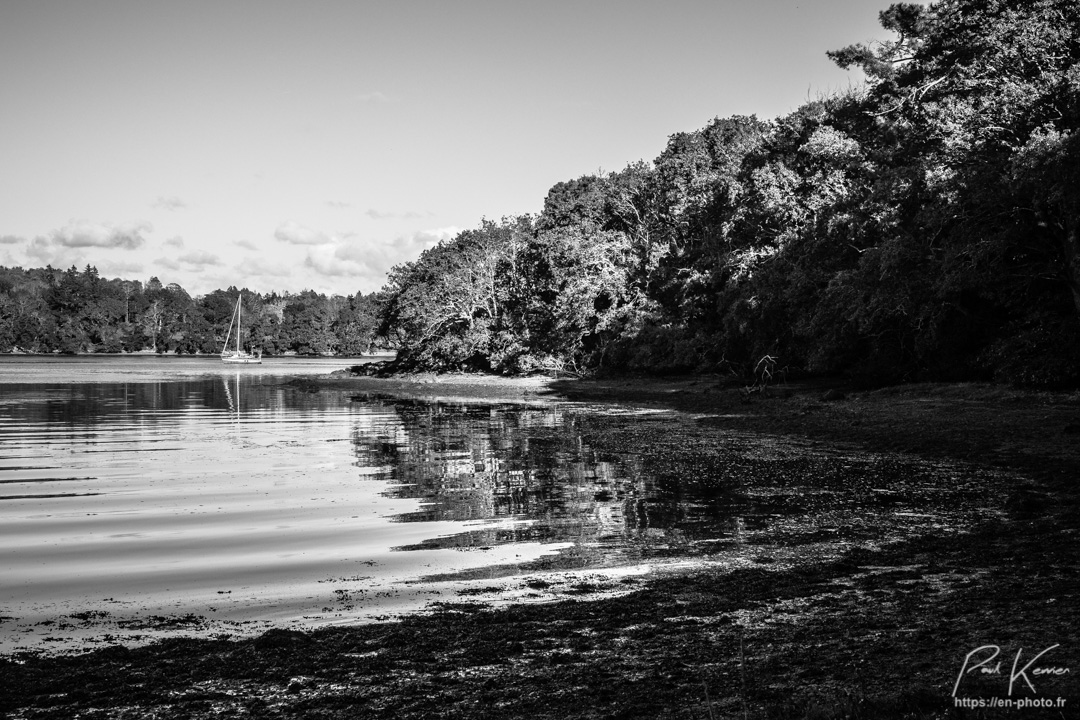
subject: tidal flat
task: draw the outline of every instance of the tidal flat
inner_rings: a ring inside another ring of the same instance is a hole
[[[449,399],[470,410],[573,402],[573,431],[562,439],[526,433],[555,456],[588,446],[594,473],[576,486],[588,511],[570,520],[543,504],[545,533],[562,532],[558,553],[428,575],[424,581],[455,583],[421,612],[404,612],[391,620],[316,627],[278,627],[254,636],[175,636],[144,646],[118,644],[73,654],[18,652],[4,656],[0,710],[14,717],[620,717],[960,717],[956,699],[1008,698],[1011,662],[1055,646],[1037,661],[1048,672],[1014,682],[1012,698],[1080,700],[1077,690],[1078,504],[1080,401],[1075,394],[1031,393],[977,385],[922,385],[854,393],[826,402],[822,386],[792,385],[746,403],[737,388],[719,378],[517,381],[434,376],[419,378],[304,378],[289,387],[314,398],[345,393],[356,402]],[[992,645],[1000,650],[1002,673],[967,673],[963,664],[973,650]],[[619,466],[618,476],[645,480],[655,492],[646,496],[596,472],[602,462]],[[620,516],[590,526],[582,517],[605,508],[620,508]],[[1057,707],[1026,708],[1025,717],[1069,717]],[[343,584],[343,604],[363,602]],[[159,619],[197,626],[199,616]],[[446,540],[420,542],[428,550]]]

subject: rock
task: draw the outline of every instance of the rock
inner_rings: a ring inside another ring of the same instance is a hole
[[[295,676],[290,679],[286,689],[289,694],[297,694],[306,689],[313,688],[314,684],[315,678],[307,676]]]

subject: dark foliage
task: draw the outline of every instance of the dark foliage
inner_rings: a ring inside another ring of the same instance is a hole
[[[655,162],[631,164],[624,171],[556,183],[539,216],[484,223],[392,272],[381,328],[401,346],[411,367],[500,371],[617,369],[664,372],[749,369],[764,355],[809,373],[843,373],[870,384],[922,379],[987,379],[1043,386],[1076,386],[1080,297],[1080,6],[1072,0],[943,0],[933,5],[896,4],[879,16],[892,39],[871,46],[855,45],[828,54],[842,67],[861,67],[869,79],[857,90],[810,103],[787,116],[764,122],[753,117],[718,118],[698,131],[675,133]]]
[[[164,285],[155,277],[146,282],[101,278],[94,267],[88,266],[83,270],[0,268],[0,352],[61,353],[111,353],[145,351],[182,354],[213,354],[221,351],[241,289],[216,290],[194,300],[179,284]],[[299,354],[362,354],[373,349],[378,301],[376,294],[329,298],[310,290],[291,296],[264,295],[243,289],[243,346],[272,355],[293,351]]]

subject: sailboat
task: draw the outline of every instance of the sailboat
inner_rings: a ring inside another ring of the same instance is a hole
[[[221,354],[222,361],[227,363],[254,364],[261,363],[261,349],[257,354],[241,350],[241,306],[242,294],[238,298],[237,303],[230,321],[230,325]],[[234,321],[237,329],[236,350],[227,349],[232,332]]]

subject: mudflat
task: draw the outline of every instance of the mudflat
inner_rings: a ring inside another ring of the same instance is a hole
[[[845,448],[956,463],[997,473],[987,511],[965,530],[932,526],[897,541],[865,527],[851,531],[834,556],[799,558],[799,540],[782,536],[760,539],[749,563],[723,571],[688,564],[649,575],[584,579],[560,602],[492,607],[468,598],[392,622],[300,632],[278,630],[247,640],[171,640],[142,648],[111,647],[68,656],[18,655],[0,658],[0,711],[13,718],[428,717],[916,718],[1008,716],[1070,718],[1080,703],[1080,394],[1031,392],[986,385],[914,385],[859,392],[824,384],[782,384],[753,395],[719,377],[595,380],[419,376],[404,378],[307,378],[296,382],[311,392],[331,388],[386,395],[520,401],[549,397],[656,408],[648,422],[625,422],[618,414],[594,416],[582,430],[591,445],[616,452],[633,449],[659,472],[707,477],[728,431],[795,440],[809,448]]]

